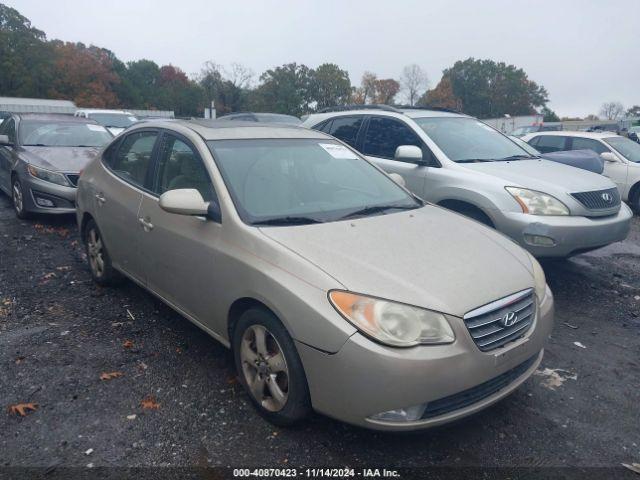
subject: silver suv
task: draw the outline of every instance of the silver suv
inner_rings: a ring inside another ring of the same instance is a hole
[[[537,257],[562,257],[594,249],[625,239],[629,231],[632,212],[626,205],[621,204],[619,192],[611,180],[599,175],[532,156],[506,136],[475,118],[454,112],[441,110],[399,109],[383,106],[379,108],[366,108],[318,113],[305,118],[303,125],[332,135],[357,149],[387,172],[400,174],[411,191],[422,198],[475,219],[505,233]]]

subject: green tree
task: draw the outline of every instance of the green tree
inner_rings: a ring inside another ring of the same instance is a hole
[[[28,19],[21,15],[17,10],[0,3],[0,95],[38,97],[45,97],[49,88],[49,84],[53,76],[53,54],[51,46],[46,40],[45,33],[33,27]]]
[[[516,115],[525,115],[534,113],[536,108],[543,107],[549,99],[546,89],[528,78],[525,72],[521,69],[503,62],[495,62],[491,60],[477,60],[472,58],[462,61],[458,61],[450,68],[443,71],[443,81],[450,81],[453,94],[460,101],[462,109],[465,113],[482,118],[500,117],[505,114]]]
[[[348,72],[339,68],[337,64],[325,63],[310,71],[309,92],[309,97],[312,102],[315,101],[317,110],[332,106],[348,104],[351,94],[351,83],[349,77]]]
[[[311,72],[309,68],[304,65],[295,63],[290,63],[266,71],[260,77],[261,84],[252,92],[250,103],[253,110],[288,114],[299,116],[309,111],[310,104],[313,100],[310,94]]]
[[[631,107],[626,111],[626,116],[633,117],[640,117],[640,105],[635,105]]]
[[[543,122],[560,122],[560,119],[558,115],[552,110],[546,106],[544,106],[541,110],[541,112],[540,112],[543,116]]]

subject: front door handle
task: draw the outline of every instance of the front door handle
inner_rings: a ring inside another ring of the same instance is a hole
[[[144,219],[145,218],[140,217],[138,220],[146,232],[153,230],[154,226],[151,222]]]
[[[102,193],[98,193],[94,195],[99,205],[102,206],[106,201],[106,199]]]

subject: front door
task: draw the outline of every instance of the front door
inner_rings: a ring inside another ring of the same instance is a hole
[[[210,316],[216,301],[215,282],[211,280],[216,274],[215,244],[220,241],[221,225],[204,217],[173,214],[162,210],[159,205],[159,196],[169,190],[190,188],[198,190],[206,202],[212,200],[215,194],[209,175],[200,156],[189,140],[172,134],[164,133],[158,153],[158,161],[153,183],[153,194],[144,193],[139,215],[143,234],[141,238],[141,253],[144,263],[148,287],[169,302],[213,330],[214,326]]]

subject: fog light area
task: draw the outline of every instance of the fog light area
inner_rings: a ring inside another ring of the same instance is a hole
[[[525,234],[524,237],[526,243],[530,245],[537,246],[550,247],[556,245],[555,240],[549,237],[540,235],[535,235]]]
[[[48,199],[40,197],[36,197],[35,200],[38,205],[42,207],[55,207],[55,206],[54,202]]]

